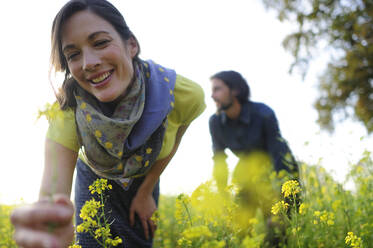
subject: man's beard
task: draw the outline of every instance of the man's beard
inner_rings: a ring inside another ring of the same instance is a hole
[[[233,97],[231,96],[230,95],[229,102],[225,104],[222,103],[218,110],[219,112],[221,111],[225,111],[229,109],[233,104]]]

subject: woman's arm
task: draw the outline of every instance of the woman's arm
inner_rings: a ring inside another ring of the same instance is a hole
[[[188,127],[188,125],[183,125],[178,128],[175,140],[175,143],[171,152],[168,156],[162,159],[155,162],[145,177],[144,181],[139,188],[136,195],[133,200],[131,204],[130,213],[130,221],[132,226],[135,221],[135,213],[137,213],[143,225],[144,231],[146,238],[150,237],[149,236],[149,230],[148,225],[149,223],[151,234],[153,235],[156,227],[153,222],[150,218],[156,209],[156,205],[152,195],[153,190],[155,185],[159,179],[162,173],[176,152],[179,146],[181,140],[184,134]]]
[[[52,196],[56,194],[63,194],[70,197],[73,177],[73,175],[78,155],[78,153],[67,148],[62,145],[55,142],[47,138],[45,144],[45,163],[43,176],[41,185],[39,198],[41,199]]]
[[[12,213],[11,220],[15,228],[14,237],[17,244],[25,248],[38,247],[66,247],[72,242],[74,231],[72,218],[74,211],[73,205],[70,199],[71,187],[73,174],[77,157],[77,153],[49,139],[46,139],[45,148],[45,164],[43,177],[41,185],[39,201],[33,204],[16,208]]]

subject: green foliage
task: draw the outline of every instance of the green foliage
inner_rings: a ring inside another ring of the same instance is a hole
[[[352,166],[347,180],[353,180],[355,187],[353,191],[344,189],[343,184],[337,182],[319,165],[312,166],[304,164],[301,167],[301,185],[297,181],[289,180],[282,184],[281,190],[282,198],[273,204],[272,213],[272,226],[276,233],[283,236],[280,247],[366,247],[373,242],[373,202],[373,163],[370,152],[365,152],[360,161]],[[236,202],[236,190],[234,186],[229,186],[224,194],[218,193],[215,186],[211,181],[201,185],[190,195],[181,194],[177,197],[161,197],[158,223],[159,227],[156,234],[154,247],[163,247],[167,248],[176,247],[184,248],[205,247],[227,247],[231,248],[256,247],[271,247],[266,240],[268,233],[267,224],[260,211],[254,217],[244,216],[245,212]],[[298,201],[300,195],[301,202]]]
[[[0,248],[15,248],[17,247],[14,240],[12,238],[13,232],[14,230],[13,225],[11,225],[9,216],[14,206],[0,205]]]
[[[373,11],[373,2],[368,0],[262,0],[267,7],[276,10],[281,21],[290,21],[297,24],[297,30],[286,37],[282,44],[295,58],[290,70],[297,66],[305,76],[310,61],[315,54],[319,44],[324,43],[335,56],[329,62],[328,66],[319,80],[319,86],[320,94],[314,105],[318,111],[318,122],[320,126],[330,131],[334,129],[337,114],[343,113],[340,120],[351,117],[360,121],[370,134],[373,130]]]
[[[339,183],[319,165],[314,166],[303,164],[301,168],[299,182],[291,180],[277,180],[282,185],[276,185],[281,191],[281,198],[274,199],[272,206],[271,226],[275,234],[280,236],[281,247],[291,248],[296,247],[369,247],[373,242],[373,166],[372,154],[366,150],[358,162],[352,165],[345,183],[351,180],[354,184],[353,190],[348,190]],[[267,241],[269,233],[268,223],[261,210],[257,211],[254,216],[239,204],[237,197],[238,188],[233,185],[228,186],[224,192],[218,192],[216,186],[212,181],[201,184],[191,195],[182,194],[177,197],[161,195],[159,209],[153,217],[158,226],[154,240],[154,247],[171,248],[224,248],[234,248],[271,247]],[[12,238],[13,230],[9,220],[9,215],[12,207],[0,206],[0,248],[11,248],[16,247]],[[97,232],[92,228],[99,222],[103,228],[108,224],[106,220],[98,220],[103,202],[103,198],[95,203],[87,203],[87,208],[81,211],[85,219],[90,221],[91,225],[78,227],[81,231],[87,229],[94,235],[103,234],[106,232]],[[110,186],[103,181],[91,185],[90,192],[103,194],[103,190],[110,190]],[[284,176],[278,175],[279,179]],[[273,182],[275,178],[271,175]]]

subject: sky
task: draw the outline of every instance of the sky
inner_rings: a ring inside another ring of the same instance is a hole
[[[367,136],[365,129],[359,124],[352,121],[343,122],[337,126],[336,132],[332,135],[320,130],[316,123],[317,113],[312,105],[317,96],[317,76],[321,74],[328,58],[327,52],[321,51],[312,63],[308,74],[304,81],[299,75],[287,73],[294,58],[282,48],[281,41],[295,28],[291,24],[278,22],[274,13],[265,9],[259,0],[178,0],[138,1],[122,0],[110,0],[124,15],[128,25],[141,45],[141,59],[151,59],[198,83],[204,89],[207,108],[204,113],[193,122],[185,134],[177,153],[161,176],[161,194],[191,193],[199,184],[211,179],[213,165],[212,160],[211,141],[208,128],[208,119],[215,111],[215,105],[211,98],[211,84],[208,77],[221,70],[236,70],[246,78],[251,88],[252,100],[265,103],[275,111],[283,137],[287,140],[293,153],[297,159],[313,164],[320,163],[339,181],[343,181],[350,164],[356,162],[366,147],[373,147],[372,138]],[[55,98],[48,78],[51,24],[55,15],[66,0],[40,1],[15,0],[3,3],[0,12],[0,24],[1,36],[0,43],[2,86],[0,93],[0,103],[2,115],[0,126],[2,132],[0,176],[0,204],[27,203],[37,200],[43,168],[45,135],[48,125],[45,119],[36,120],[38,110],[48,102],[53,102]],[[237,160],[232,153],[228,152],[229,156],[228,161],[231,172]]]

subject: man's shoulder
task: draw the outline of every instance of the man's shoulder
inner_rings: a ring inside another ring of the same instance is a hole
[[[210,125],[213,124],[217,124],[220,120],[220,115],[219,115],[216,113],[214,113],[214,114],[210,116],[209,121]]]
[[[272,108],[266,104],[261,102],[256,102],[250,101],[249,103],[251,107],[253,113],[254,113],[263,117],[268,117],[274,115],[274,112]]]

